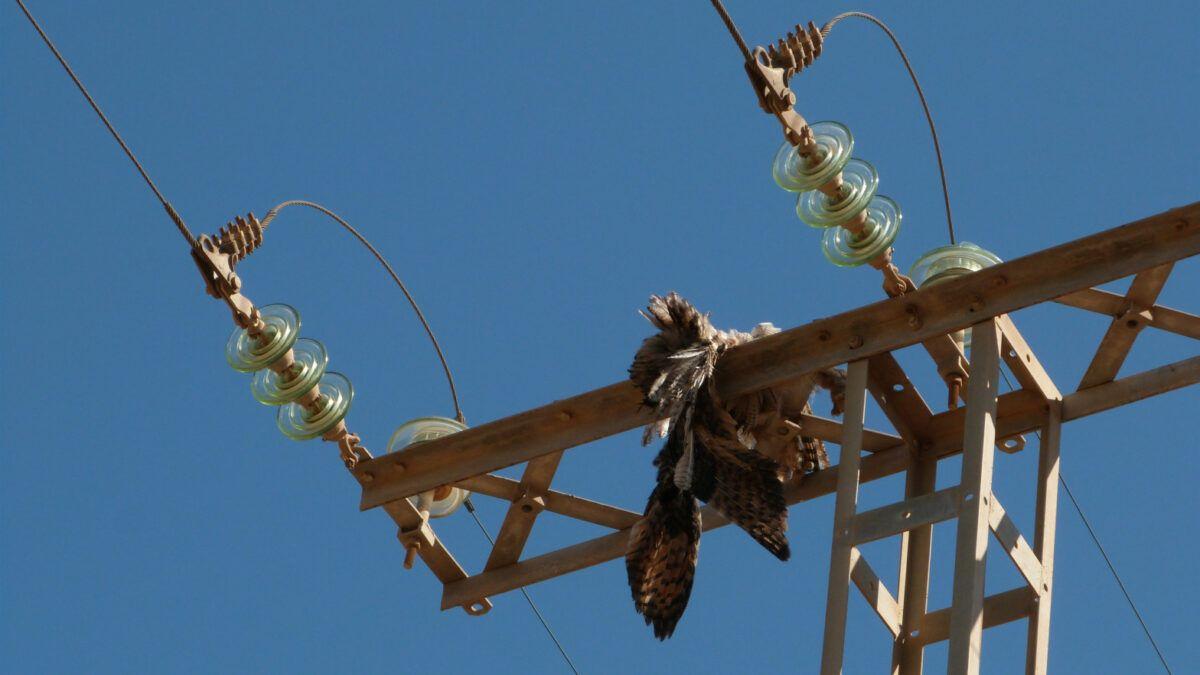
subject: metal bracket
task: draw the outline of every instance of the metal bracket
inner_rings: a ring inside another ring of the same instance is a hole
[[[197,247],[192,249],[191,254],[205,282],[205,289],[207,294],[214,298],[221,299],[240,290],[241,284],[240,280],[233,270],[233,262],[230,255],[221,251],[218,241],[208,235],[201,235],[197,241]]]
[[[522,512],[527,513],[541,513],[546,507],[543,493],[540,492],[536,494],[526,490],[517,501],[513,502],[518,505]]]
[[[239,293],[241,286],[240,279],[233,270],[233,261],[230,255],[222,251],[217,241],[207,235],[201,235],[197,242],[197,247],[191,250],[192,257],[205,282],[205,291],[210,296],[224,301],[232,311],[235,323],[241,328],[250,328],[259,323],[258,311],[250,300]]]
[[[766,65],[767,53],[761,46],[754,50],[754,60],[745,62],[745,69],[757,96],[759,104],[764,112],[774,115],[782,125],[785,138],[788,142],[807,151],[814,143],[813,134],[806,121],[794,108],[797,96],[787,87],[784,69]]]
[[[427,551],[432,550],[437,541],[436,535],[426,519],[422,519],[417,527],[407,530],[398,530],[397,536],[406,553],[403,565],[404,569],[412,569],[417,554],[423,550]]]
[[[196,241],[196,245],[190,252],[204,280],[206,293],[214,298],[224,300],[233,312],[235,323],[242,328],[255,328],[259,323],[257,311],[248,299],[240,295],[241,281],[234,269],[235,264],[250,254],[262,243],[264,227],[251,212],[245,219],[239,216],[222,228],[217,236],[201,235]]]

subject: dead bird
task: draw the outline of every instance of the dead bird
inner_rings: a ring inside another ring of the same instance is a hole
[[[659,420],[645,427],[643,445],[658,435],[667,438],[654,461],[658,476],[642,517],[632,528],[626,551],[627,574],[635,606],[659,639],[669,638],[686,608],[694,579],[701,529],[700,500],[736,524],[781,561],[790,558],[784,481],[796,472],[810,473],[830,465],[822,441],[802,435],[801,414],[810,414],[809,399],[817,386],[830,390],[836,415],[840,413],[845,389],[845,372],[835,369],[817,372],[783,385],[723,401],[716,390],[713,375],[717,361],[726,349],[779,331],[770,324],[761,324],[750,333],[715,330],[708,318],[676,293],[652,297],[644,315],[659,331],[642,343],[628,372],[644,395],[644,404],[653,410]]]

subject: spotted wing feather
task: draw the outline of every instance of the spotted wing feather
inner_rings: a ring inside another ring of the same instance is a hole
[[[653,629],[655,636],[662,641],[672,635],[687,606],[693,585],[700,539],[700,514],[695,498],[688,492],[679,490],[670,482],[659,485],[650,496],[643,518],[632,528],[626,552],[626,567],[635,609]]]
[[[790,549],[786,534],[787,528],[787,505],[777,463],[757,453],[730,444],[717,455],[711,454],[711,490],[706,494],[698,492],[697,496],[741,528],[779,560],[787,561],[790,556]],[[735,454],[737,461],[727,461],[722,455]]]

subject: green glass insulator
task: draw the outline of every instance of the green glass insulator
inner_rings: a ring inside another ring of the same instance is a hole
[[[957,244],[936,248],[926,253],[915,262],[908,275],[921,287],[938,283],[1002,263],[999,257],[971,242],[962,242]]]
[[[803,193],[798,197],[796,211],[801,220],[813,227],[820,228],[834,227],[851,221],[869,204],[877,189],[880,180],[876,171],[868,162],[855,158],[846,163],[842,173],[843,183],[838,199],[834,199],[816,190]]]
[[[293,440],[301,441],[317,438],[336,426],[348,413],[354,394],[352,385],[344,375],[334,372],[326,372],[317,385],[319,398],[311,410],[294,402],[285,404],[278,409],[277,418],[277,426],[284,435]]]
[[[772,173],[777,184],[785,190],[792,192],[803,192],[815,189],[835,178],[850,159],[854,143],[853,136],[847,127],[837,122],[825,121],[810,125],[817,148],[816,153],[817,163],[810,166],[808,159],[800,156],[795,146],[785,141],[775,155],[772,165]]]
[[[941,283],[1002,263],[1001,258],[971,242],[962,242],[955,244],[936,248],[926,253],[917,260],[910,270],[909,275],[920,288]],[[960,340],[964,349],[971,344],[971,329],[965,329],[959,338],[958,333],[955,338]]]
[[[411,420],[403,424],[393,433],[386,446],[386,453],[403,453],[407,448],[467,429],[465,424],[453,419],[442,417],[423,417]],[[470,495],[468,491],[458,487],[453,487],[440,499],[435,499],[435,494],[426,494],[409,500],[420,509],[420,500],[425,499],[431,518],[445,517],[456,511]]]
[[[823,236],[822,249],[825,255],[833,264],[844,267],[856,267],[868,262],[880,254],[886,252],[896,239],[901,225],[902,213],[898,205],[887,196],[878,195],[873,197],[867,207],[867,218],[861,234],[857,235],[841,227],[828,228]]]
[[[226,357],[231,367],[241,372],[252,372],[264,369],[281,357],[291,348],[298,338],[301,323],[299,312],[286,304],[272,304],[260,308],[259,312],[265,326],[258,338],[251,337],[246,329],[235,329],[228,339],[226,347]]]
[[[329,360],[324,346],[318,341],[306,338],[299,338],[292,346],[295,362],[289,369],[285,376],[265,368],[255,373],[251,383],[251,389],[256,400],[266,405],[279,406],[298,399],[316,385],[324,374]]]

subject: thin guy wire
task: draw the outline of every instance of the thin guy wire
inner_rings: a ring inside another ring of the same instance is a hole
[[[1060,470],[1059,481],[1079,515],[1093,541],[1096,545],[1109,569],[1157,655],[1165,671],[1170,675],[1172,672],[1164,656],[1146,623],[1133,601],[1122,580],[1105,550],[1101,544],[1090,523],[1066,482]]]
[[[1173,675],[1165,657],[1151,633],[1149,628],[1135,604],[1116,569],[1082,509],[1065,480],[1061,467],[1059,473],[1059,482],[1068,496],[1071,502],[1097,548],[1135,616],[1168,675]],[[1000,369],[1000,373],[1012,392],[1016,390],[1004,369]],[[1040,432],[1035,430],[1034,433],[1040,444],[1041,440]]]
[[[131,161],[160,202],[180,232],[193,248],[197,247],[196,239],[172,205],[168,202],[129,147],[114,127],[60,52],[22,1],[16,0],[21,10],[49,48],[117,142]]]
[[[821,30],[822,36],[828,36],[834,25],[846,18],[857,17],[865,19],[875,24],[885,32],[897,50],[905,66],[916,89],[930,129],[939,171],[944,200],[950,243],[955,244],[956,240],[947,180],[939,141],[934,122],[924,94],[914,70],[897,37],[884,22],[869,14],[861,12],[846,12],[831,19]]]
[[[538,619],[573,673],[579,675],[579,672],[547,622],[524,587],[520,587],[520,590]],[[495,545],[494,540],[478,516],[471,500],[467,498],[464,503],[467,509],[490,544]]]
[[[280,211],[286,207],[295,205],[309,207],[324,214],[337,222],[369,250],[388,273],[409,302],[433,345],[446,377],[458,421],[465,424],[466,420],[460,404],[452,372],[440,345],[420,307],[401,279],[384,257],[367,239],[345,220],[330,210],[314,202],[303,200],[288,200],[274,207],[267,212],[260,223],[264,229],[273,221]]]

